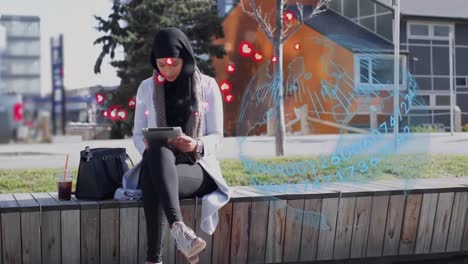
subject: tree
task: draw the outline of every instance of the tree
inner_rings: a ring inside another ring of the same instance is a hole
[[[259,7],[257,5],[254,0],[240,0],[240,2],[243,12],[254,18],[258,23],[262,31],[273,46],[274,54],[278,61],[275,63],[273,72],[275,77],[274,104],[274,113],[276,117],[276,131],[275,135],[276,151],[276,156],[284,156],[285,124],[283,90],[283,44],[308,20],[324,11],[325,11],[324,7],[332,0],[316,0],[309,15],[304,18],[304,9],[301,3],[296,2],[295,7],[297,13],[297,23],[288,23],[285,28],[283,16],[284,11],[287,7],[287,0],[276,0],[276,10],[274,15],[275,23],[275,27],[272,27],[270,19],[271,15],[266,13]],[[243,1],[248,1],[250,7],[249,11],[245,6]]]
[[[114,59],[116,52],[123,50],[124,58],[120,60],[113,60],[110,64],[117,69],[117,75],[121,80],[119,88],[107,97],[110,101],[110,105],[117,104],[125,107],[128,99],[134,97],[141,81],[151,76],[153,70],[148,61],[154,35],[162,27],[177,27],[186,33],[192,44],[200,70],[206,74],[213,75],[214,71],[211,61],[212,55],[220,58],[225,55],[224,47],[212,43],[213,38],[220,38],[224,37],[221,20],[212,8],[212,1],[208,0],[191,1],[181,0],[114,0],[111,13],[107,19],[95,16],[98,22],[97,30],[105,33],[93,43],[102,45],[102,51],[95,63],[94,72],[99,73],[103,59],[107,56]],[[113,122],[114,135],[131,135],[134,112],[129,108],[128,120]]]

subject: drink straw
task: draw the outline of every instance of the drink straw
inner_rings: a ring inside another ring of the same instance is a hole
[[[67,154],[65,167],[64,174],[64,181],[66,181],[67,171],[68,166],[69,154]]]

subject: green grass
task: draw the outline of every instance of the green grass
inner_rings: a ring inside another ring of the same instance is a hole
[[[365,173],[355,172],[354,179],[371,179],[375,180],[379,179],[412,178],[463,177],[468,177],[468,155],[399,155],[389,157]],[[240,160],[222,160],[221,165],[224,177],[230,186],[245,185],[249,185],[249,176],[255,178],[258,182],[279,183],[297,183],[308,179],[310,180],[327,175],[332,175],[332,181],[337,181],[336,172],[352,165],[356,166],[364,158],[370,159],[364,156],[347,161],[343,161],[339,166],[331,165],[319,172],[314,173],[309,170],[304,174],[298,174],[290,176],[286,174],[273,176],[265,173],[255,173],[250,175]],[[56,169],[0,169],[0,193],[45,192],[51,192],[56,191],[55,175],[61,173]],[[319,166],[322,161],[317,157],[303,158],[305,157],[293,157],[291,158],[278,158],[262,159],[256,160],[260,163],[269,164],[295,164],[312,160]],[[71,173],[76,176],[78,169],[74,169]],[[73,186],[75,186],[76,180],[75,176]]]

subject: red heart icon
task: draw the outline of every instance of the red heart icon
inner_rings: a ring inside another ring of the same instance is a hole
[[[253,51],[253,44],[247,41],[246,41],[239,43],[239,47],[238,51],[240,55],[244,57],[248,57],[252,55]]]
[[[163,75],[159,73],[157,73],[154,79],[155,79],[155,82],[159,85],[163,85],[165,81],[165,79]]]
[[[167,65],[172,65],[174,62],[175,61],[171,58],[167,58],[165,61]]]
[[[136,99],[134,98],[130,98],[127,103],[128,107],[133,109],[134,107],[135,109],[136,103]]]
[[[118,110],[117,114],[117,118],[123,121],[127,119],[128,115],[128,113],[125,109],[121,109],[119,110]]]
[[[261,52],[257,52],[255,53],[253,58],[255,62],[259,62],[262,61],[263,57],[263,54]]]
[[[301,46],[300,43],[295,43],[294,46],[295,51],[296,50],[300,50]]]
[[[95,95],[95,99],[98,104],[100,104],[104,103],[105,99],[105,95],[102,93],[98,93]]]
[[[291,22],[295,19],[295,15],[294,12],[290,11],[286,11],[284,14],[284,19],[287,23]]]
[[[230,90],[232,86],[230,82],[227,80],[225,80],[221,82],[219,86],[220,86],[221,93],[222,91],[223,93],[228,91]]]
[[[234,72],[236,69],[234,64],[228,64],[226,68],[226,71],[231,74],[234,73]]]
[[[234,97],[230,94],[228,95],[226,95],[225,99],[227,103],[231,103],[233,101]]]

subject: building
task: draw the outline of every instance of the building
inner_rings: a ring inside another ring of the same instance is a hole
[[[306,103],[312,118],[356,127],[369,125],[369,106],[377,107],[378,119],[388,119],[393,111],[392,89],[393,85],[393,10],[388,0],[332,0],[327,11],[308,21],[289,39],[284,43],[284,75],[286,123],[294,118],[294,110]],[[456,104],[464,113],[462,123],[468,123],[468,64],[462,63],[468,59],[468,13],[460,10],[468,10],[468,1],[458,0],[439,1],[435,0],[401,0],[401,90],[407,91],[410,78],[415,78],[417,85],[417,98],[420,104],[414,106],[410,114],[404,117],[404,123],[412,126],[423,124],[443,124],[447,129],[450,124],[449,89],[450,85],[449,66],[449,32],[454,32],[455,42],[455,60]],[[218,13],[224,16],[223,25],[226,37],[218,43],[226,45],[227,56],[220,60],[214,59],[218,83],[228,80],[232,87],[233,102],[225,105],[226,118],[225,129],[229,135],[235,135],[264,133],[266,129],[265,114],[271,106],[262,88],[272,84],[271,68],[273,52],[271,45],[259,28],[257,22],[245,13],[235,0],[217,0]],[[256,63],[239,55],[238,48],[243,41],[253,42],[253,49],[260,51],[264,58],[262,62]],[[319,123],[313,125],[312,133],[340,133],[336,127]],[[263,1],[261,7],[265,13],[275,12],[275,1]],[[229,63],[239,66],[234,74],[226,73],[225,69]],[[314,0],[304,0],[305,17]],[[298,13],[294,6],[288,6],[286,10]],[[301,50],[292,48],[299,43]],[[237,127],[248,126],[247,130]]]
[[[0,15],[0,26],[4,28],[6,32],[6,47],[0,54],[0,93],[12,93],[34,95],[40,95],[41,89],[40,48],[40,17],[34,16]]]

